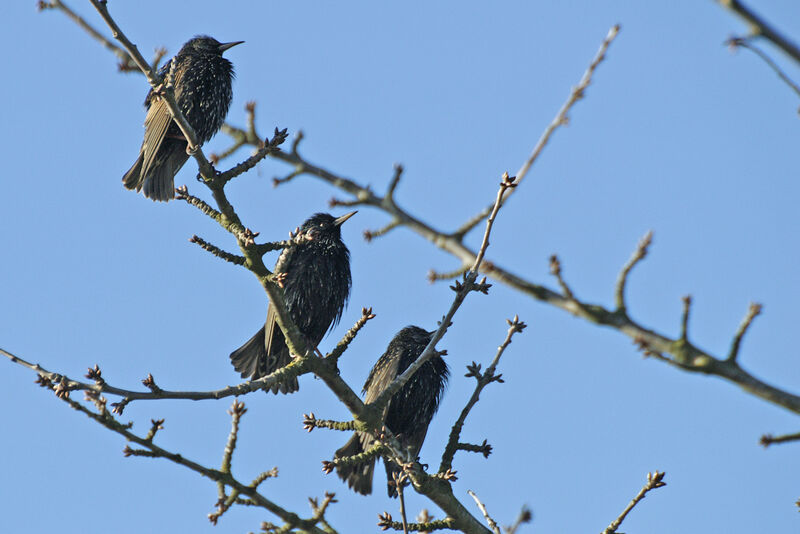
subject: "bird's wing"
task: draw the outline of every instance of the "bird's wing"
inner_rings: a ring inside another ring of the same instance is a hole
[[[143,158],[142,171],[141,169],[142,176],[147,176],[150,168],[155,159],[159,149],[165,138],[168,130],[172,122],[172,117],[165,102],[162,98],[152,99],[145,120],[145,134],[142,148]]]
[[[365,388],[366,393],[365,400],[366,403],[374,402],[378,397],[398,375],[399,357],[386,358],[385,355],[380,358],[385,361],[383,365],[379,362],[372,370],[368,378]],[[388,409],[388,404],[387,408],[384,412],[384,418]]]
[[[265,325],[265,349],[268,356],[266,366],[267,373],[271,373],[277,368],[289,363],[288,352],[283,334],[277,323],[277,315],[274,308],[270,302],[268,308],[267,317]],[[286,362],[277,361],[283,351],[287,351],[286,358]]]

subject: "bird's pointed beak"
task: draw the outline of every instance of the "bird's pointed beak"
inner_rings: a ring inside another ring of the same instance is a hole
[[[353,211],[334,220],[334,225],[336,226],[340,226],[346,221],[350,218],[357,213],[357,211]]]
[[[219,48],[219,52],[222,53],[231,48],[237,45],[244,43],[244,41],[234,41],[236,42],[221,43],[218,48]]]

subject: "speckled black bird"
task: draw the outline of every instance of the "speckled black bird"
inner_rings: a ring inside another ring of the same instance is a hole
[[[196,36],[187,42],[175,56],[165,63],[159,72],[165,83],[171,68],[173,73],[173,85],[176,101],[189,123],[195,131],[200,144],[207,142],[221,127],[227,114],[232,98],[233,67],[230,61],[222,57],[223,52],[244,41],[221,43],[209,36]],[[190,156],[186,153],[187,143],[178,126],[174,123],[165,102],[152,88],[145,99],[147,110],[144,138],[138,159],[123,177],[123,183],[126,188],[138,191],[143,190],[145,197],[160,201],[168,201],[174,197],[174,177]]]
[[[417,457],[424,441],[428,427],[438,407],[447,383],[449,372],[447,365],[440,355],[435,355],[424,363],[420,368],[390,401],[384,413],[384,425],[397,437],[403,447],[410,451],[412,457]],[[416,326],[407,326],[396,334],[389,344],[386,351],[371,370],[363,389],[366,403],[374,402],[395,378],[401,374],[418,358],[432,338],[433,333]],[[354,491],[366,495],[371,493],[375,458],[370,461],[359,465],[337,467],[337,473]],[[335,458],[359,454],[370,448],[372,437],[356,432],[346,444],[335,452]],[[400,470],[395,464],[384,461],[387,476],[388,496],[397,497],[392,474]]]
[[[325,213],[317,213],[306,220],[300,229],[310,240],[284,250],[276,264],[276,274],[284,273],[284,298],[290,316],[310,345],[317,346],[328,330],[339,322],[350,293],[351,279],[349,252],[341,237],[341,226],[355,211],[337,218]],[[291,357],[282,332],[277,324],[275,311],[271,303],[268,308],[266,323],[250,340],[230,355],[233,366],[245,378],[257,379],[269,374],[291,362]],[[277,384],[271,388],[272,392],[290,393],[299,390],[297,379],[288,382]]]

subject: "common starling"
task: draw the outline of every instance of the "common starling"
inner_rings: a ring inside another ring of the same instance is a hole
[[[355,211],[337,218],[325,213],[316,213],[304,222],[299,230],[310,240],[283,250],[276,265],[276,274],[285,274],[284,285],[284,296],[287,309],[292,320],[312,347],[316,347],[330,328],[338,323],[348,299],[351,286],[351,277],[348,250],[341,238],[341,226]],[[249,377],[253,380],[263,377],[290,363],[292,358],[276,319],[275,311],[271,303],[268,308],[266,323],[251,339],[230,355],[231,363],[244,379]],[[298,390],[299,386],[296,377],[289,382],[274,385],[271,389],[273,393],[290,393]]]
[[[223,52],[244,41],[221,43],[209,36],[196,36],[183,45],[179,52],[162,66],[159,73],[166,84],[168,74],[172,71],[174,92],[177,103],[189,123],[195,131],[200,144],[207,142],[221,127],[227,114],[232,98],[233,67],[230,61],[222,57]],[[186,152],[188,143],[172,117],[163,98],[151,88],[145,99],[147,110],[144,139],[137,160],[123,177],[123,184],[127,189],[143,190],[145,197],[160,201],[168,201],[174,198],[174,177],[190,156]]]
[[[437,410],[449,376],[448,366],[440,355],[435,355],[427,361],[391,399],[384,413],[384,423],[414,459],[418,456],[432,418]],[[434,334],[416,326],[408,326],[397,333],[371,371],[364,386],[365,400],[367,404],[375,401],[394,379],[405,371],[422,353]],[[353,490],[364,495],[371,494],[375,458],[362,464],[337,467],[337,473]],[[362,453],[370,447],[372,439],[369,435],[356,432],[344,446],[335,452],[334,458],[346,457]],[[401,470],[394,463],[384,461],[387,475],[388,496],[397,497],[392,474]]]

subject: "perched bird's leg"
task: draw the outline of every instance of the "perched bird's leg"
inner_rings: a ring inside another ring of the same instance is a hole
[[[165,96],[166,92],[166,86],[165,82],[161,81],[163,82],[159,84],[151,89],[152,95],[154,96],[161,97]]]

